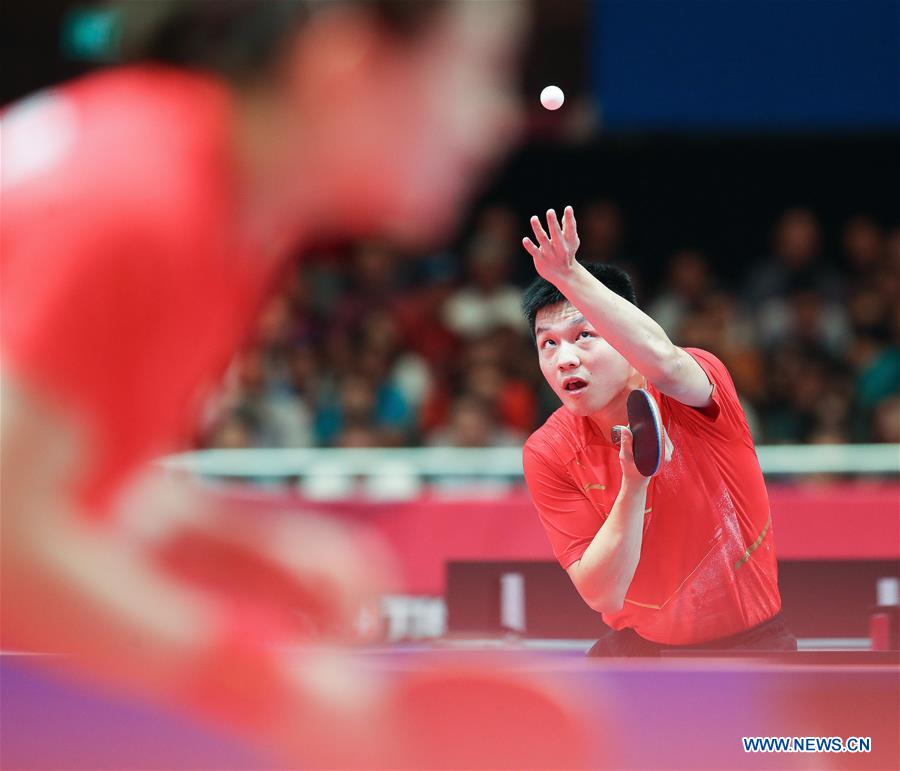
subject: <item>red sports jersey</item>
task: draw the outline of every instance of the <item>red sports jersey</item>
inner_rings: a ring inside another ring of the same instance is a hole
[[[184,440],[199,397],[221,372],[246,333],[277,265],[239,235],[236,216],[238,200],[229,145],[233,108],[226,88],[207,78],[167,69],[151,67],[115,70],[90,76],[15,104],[3,115],[2,260],[2,320],[0,340],[4,370],[62,408],[78,425],[88,443],[77,495],[97,512],[121,482],[140,463]]]
[[[749,429],[728,371],[716,357],[702,350],[687,349],[707,374],[714,387],[711,404],[705,409],[691,408],[650,388],[660,407],[661,416],[674,446],[674,456],[649,483],[640,560],[620,612],[602,616],[613,629],[630,627],[646,639],[659,643],[677,645],[700,643],[740,632],[767,620],[781,608],[768,498]],[[556,556],[565,569],[580,558],[606,519],[620,489],[622,473],[617,449],[589,418],[578,417],[561,407],[530,437],[524,448],[525,479]]]

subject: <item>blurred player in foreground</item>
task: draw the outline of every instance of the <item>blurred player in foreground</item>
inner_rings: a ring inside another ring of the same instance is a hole
[[[539,275],[526,292],[523,308],[537,345],[540,370],[563,404],[529,439],[523,451],[526,481],[555,554],[584,599],[614,631],[594,644],[591,656],[656,656],[661,649],[688,646],[706,649],[796,650],[796,641],[783,624],[767,492],[747,423],[731,378],[721,361],[707,351],[677,348],[658,325],[637,307],[634,290],[626,273],[610,265],[584,266],[575,261],[579,243],[573,209],[566,207],[561,225],[554,210],[547,211],[548,234],[536,216],[530,221],[538,244],[525,237],[523,244]],[[612,427],[627,424],[626,401],[631,390],[646,388],[658,403],[668,459],[651,478],[640,475],[632,459],[632,432],[623,430],[618,448],[612,439]]]
[[[526,6],[519,3],[447,3],[393,0],[362,2],[221,2],[123,3],[149,56],[133,66],[115,67],[33,96],[7,109],[3,115],[2,226],[2,604],[2,648],[64,655],[49,662],[77,670],[87,678],[202,710],[278,747],[308,749],[313,735],[332,736],[357,707],[368,722],[358,682],[348,689],[341,663],[330,681],[323,661],[278,655],[270,644],[295,639],[298,627],[336,635],[347,630],[360,597],[377,588],[379,551],[328,523],[309,518],[239,520],[194,501],[173,518],[169,501],[131,485],[138,468],[188,437],[198,404],[251,329],[256,311],[298,248],[321,238],[374,234],[418,246],[448,232],[467,190],[512,137],[516,117],[511,85],[513,60]]]

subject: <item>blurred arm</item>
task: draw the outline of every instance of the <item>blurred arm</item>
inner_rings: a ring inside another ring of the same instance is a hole
[[[171,689],[184,673],[185,661],[200,653],[210,642],[214,623],[211,605],[200,595],[186,590],[150,566],[138,549],[127,545],[112,532],[93,525],[76,511],[65,493],[77,473],[83,449],[77,433],[64,418],[4,377],[2,384],[2,557],[2,648],[66,655],[68,665],[79,667],[94,679],[114,681],[156,693]]]
[[[252,600],[270,598],[274,607],[302,610],[297,598],[309,598],[310,589],[296,579],[304,575],[320,593],[314,608],[324,605],[333,617],[352,607],[353,590],[343,585],[346,563],[355,561],[348,572],[371,592],[378,589],[366,551],[355,550],[340,528],[311,518],[255,532],[248,525],[233,531],[207,512],[193,519],[196,529],[180,515],[160,521],[152,533],[95,526],[71,504],[66,493],[77,474],[84,447],[62,416],[4,378],[0,383],[2,399],[2,607],[2,649],[55,654],[41,663],[80,674],[90,684],[107,684],[160,702],[188,708],[296,760],[322,757],[322,764],[331,766],[344,750],[342,740],[353,750],[362,741],[378,742],[377,713],[372,712],[372,685],[367,676],[326,648],[302,652],[285,646],[286,639],[272,636],[266,608],[260,618]],[[171,560],[156,553],[188,531],[187,549],[176,550],[185,564],[211,570],[213,574],[185,576]],[[149,517],[160,498],[143,496]],[[296,550],[313,555],[296,570]],[[215,583],[226,574],[232,581],[224,587]]]

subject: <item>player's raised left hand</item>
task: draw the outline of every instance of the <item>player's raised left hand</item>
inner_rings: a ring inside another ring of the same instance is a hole
[[[538,216],[532,216],[530,220],[537,244],[527,237],[523,238],[523,247],[532,256],[537,274],[556,285],[565,281],[577,266],[576,254],[580,245],[573,207],[567,206],[564,211],[561,226],[554,209],[547,210],[547,231],[545,231]]]

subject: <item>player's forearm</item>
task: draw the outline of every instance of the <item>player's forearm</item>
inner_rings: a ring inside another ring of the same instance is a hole
[[[679,360],[678,351],[659,324],[633,304],[606,287],[579,263],[555,284],[574,306],[578,308],[595,329],[636,369],[658,387],[672,379]]]
[[[625,479],[608,517],[584,553],[577,566],[575,578],[580,593],[592,608],[601,612],[615,612],[621,609],[625,595],[631,583],[640,557],[646,496],[649,480],[630,482]]]

